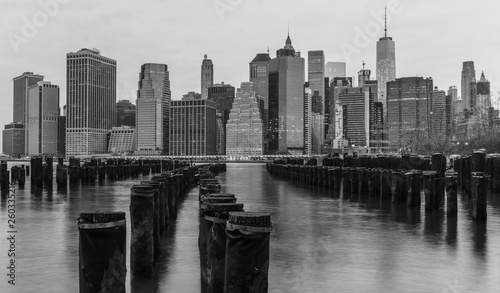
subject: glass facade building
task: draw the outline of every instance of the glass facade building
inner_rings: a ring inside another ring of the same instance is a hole
[[[429,117],[428,113],[432,112],[433,99],[432,101],[433,89],[433,82],[431,78],[413,77],[404,77],[387,83],[388,102],[387,121],[390,145],[395,148],[408,147],[403,145],[403,136],[408,134],[412,131],[422,131],[428,133]]]
[[[222,117],[222,131],[225,132],[217,136],[225,136],[226,132],[226,125],[229,119],[229,115],[235,96],[235,88],[228,84],[224,84],[223,82],[220,84],[216,84],[208,88],[208,99],[216,103],[218,112],[220,112]],[[220,151],[221,155],[226,153],[226,140],[220,140],[221,145],[217,147]]]
[[[119,127],[122,126],[128,126],[135,127],[136,119],[136,105],[132,104],[129,100],[119,100],[116,105],[117,113],[117,121],[115,125]]]
[[[28,155],[50,155],[57,156],[59,153],[58,145],[59,101],[59,86],[50,84],[50,82],[40,81],[35,85],[28,88],[29,97],[28,108],[28,113],[27,135],[26,142]]]
[[[67,104],[66,156],[78,156],[107,153],[107,136],[114,124],[116,119],[116,61],[112,59],[102,56],[98,50],[82,49],[79,52],[67,54]]]
[[[147,63],[142,65],[139,80],[138,98],[136,102],[137,105],[136,110],[137,150],[136,154],[153,155],[168,154],[169,140],[169,115],[171,96],[168,67],[164,64]]]
[[[386,35],[380,39],[377,43],[376,56],[376,78],[378,85],[377,102],[382,102],[385,110],[387,106],[387,82],[392,81],[396,79],[396,70],[395,43],[392,39]],[[388,115],[386,112],[384,116]]]
[[[277,51],[277,57],[269,61],[269,154],[303,154],[304,150],[304,98],[303,87],[305,80],[305,63],[304,59],[300,57],[300,53],[294,51],[289,35],[283,48]]]

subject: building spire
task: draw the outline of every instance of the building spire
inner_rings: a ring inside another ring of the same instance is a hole
[[[363,60],[362,64],[363,68],[363,72],[365,70],[365,66],[366,64],[364,60]]]
[[[384,30],[385,36],[387,39],[387,9],[385,5],[385,16],[384,14],[385,18],[385,28]]]

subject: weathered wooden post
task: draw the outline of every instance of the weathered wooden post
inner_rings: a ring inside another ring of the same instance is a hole
[[[94,212],[92,213],[81,213],[78,220],[79,238],[79,285],[80,293],[112,292],[125,293],[126,265],[126,227],[125,212]]]
[[[358,172],[358,168],[356,167],[352,167],[354,168],[350,168],[349,179],[350,177],[350,190],[351,194],[356,194],[358,193],[359,183]]]
[[[342,183],[343,197],[346,198],[346,197],[350,191],[350,186],[351,188],[350,181],[350,168],[348,167],[343,167],[342,170]]]
[[[487,216],[487,202],[486,198],[487,192],[488,177],[484,173],[480,172],[472,172],[471,193],[471,201],[472,217],[477,221],[482,221],[486,220]]]
[[[8,190],[9,188],[9,176],[7,168],[7,162],[5,161],[1,161],[0,164],[0,178],[1,184],[0,182],[1,190]]]
[[[56,166],[56,183],[58,187],[59,188],[66,187],[67,185],[68,170],[66,167],[66,166],[60,164]]]
[[[167,196],[168,200],[169,218],[174,220],[177,216],[177,200],[175,195],[176,191],[176,187],[174,183],[174,177],[171,173],[167,178]]]
[[[168,225],[168,204],[167,193],[166,189],[167,179],[165,175],[156,175],[151,178],[152,181],[156,181],[160,183],[160,205],[159,209],[160,219],[160,233],[163,233],[166,228]]]
[[[25,185],[26,177],[26,173],[25,166],[23,165],[21,165],[21,168],[17,171],[19,171],[18,178],[18,183],[20,188],[24,187]]]
[[[439,209],[439,198],[437,197],[436,190],[436,180],[437,172],[435,171],[424,171],[423,174],[423,186],[425,197],[425,210],[428,211],[434,211]]]
[[[153,231],[153,237],[154,251],[155,261],[161,254],[160,229],[161,231],[160,224],[160,183],[157,181],[141,181],[141,185],[150,185],[153,189],[154,208]]]
[[[270,245],[270,235],[272,227],[270,214],[260,213],[230,212],[226,228],[226,236],[227,238],[226,245],[225,280],[224,293],[247,293],[268,292],[269,249]]]
[[[392,202],[397,203],[403,203],[407,200],[406,199],[403,194],[404,190],[403,181],[403,175],[402,171],[397,170],[393,170],[391,173],[391,186]]]
[[[381,171],[380,169],[380,199],[383,200],[388,200],[392,198],[391,183],[391,171],[386,169],[382,169]]]
[[[420,208],[421,204],[421,189],[420,185],[421,179],[420,177],[422,173],[417,171],[412,171],[405,173],[405,175],[408,189],[407,194],[407,207],[413,208],[415,207]]]
[[[148,185],[134,185],[131,189],[130,216],[131,216],[131,250],[130,255],[131,259],[130,263],[131,273],[132,276],[152,276],[154,273],[154,226],[153,228],[155,210],[154,203],[153,187]]]
[[[49,188],[52,188],[53,184],[53,157],[46,157],[46,163],[45,172],[43,172],[43,177],[44,185]]]
[[[446,175],[446,182],[447,214],[449,216],[456,216],[457,214],[457,196],[458,174],[455,172],[447,172]]]
[[[229,217],[229,212],[243,211],[243,204],[231,203],[207,203],[202,206],[201,212],[199,237],[198,241],[200,256],[201,290],[202,293],[209,293],[224,292],[225,263],[226,249],[226,223]]]
[[[496,155],[492,158],[493,162],[492,189],[492,191],[496,193],[499,192],[500,192],[500,155]]]

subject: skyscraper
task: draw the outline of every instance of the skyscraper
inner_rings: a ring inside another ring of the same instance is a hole
[[[201,95],[202,99],[207,99],[208,97],[208,88],[212,86],[213,85],[214,75],[213,64],[211,59],[207,59],[207,55],[205,53],[204,58],[203,62],[202,60],[201,71]]]
[[[195,99],[187,98],[182,100],[174,100],[171,102],[170,129],[170,139],[169,154],[172,156],[195,156],[216,155],[217,126],[216,119],[216,103],[212,101],[204,99]]]
[[[308,78],[309,86],[313,94],[317,91],[322,99],[326,98],[325,97],[324,88],[325,66],[325,58],[323,50],[317,50],[315,51],[308,51]],[[320,114],[324,114],[324,102],[321,103],[322,107]]]
[[[482,71],[481,76],[479,82],[477,82],[477,89],[476,108],[478,111],[483,113],[483,114],[488,112],[488,110],[491,106],[490,84],[490,82],[486,80],[484,73]]]
[[[264,99],[264,113],[262,113],[262,118],[264,126],[264,154],[268,153],[267,152],[268,144],[268,118],[269,104],[268,100],[269,94],[269,62],[271,59],[268,52],[266,53],[261,53],[257,54],[255,58],[249,63],[249,79],[253,84],[254,90],[256,94]]]
[[[66,156],[76,156],[98,154],[107,152],[107,135],[115,122],[116,116],[116,61],[107,57],[101,55],[99,51],[95,49],[92,50],[84,48],[77,52],[67,54],[67,119],[66,142]]]
[[[312,94],[307,81],[304,85],[304,119],[303,117],[304,123],[304,154],[309,155],[313,154],[312,153],[312,98]]]
[[[388,133],[391,146],[396,148],[405,147],[412,147],[404,144],[409,135],[418,138],[418,135],[428,135],[429,127],[428,115],[432,110],[433,81],[431,78],[413,77],[404,77],[387,83],[387,103],[388,107],[387,114]]]
[[[277,51],[277,57],[271,60],[269,64],[269,154],[302,154],[304,151],[304,126],[303,122],[304,108],[304,95],[303,93],[305,60],[300,57],[300,53],[296,52],[292,45],[290,37],[288,36],[285,43],[285,47]]]
[[[137,138],[137,154],[149,154],[153,155],[168,154],[169,140],[169,115],[171,96],[168,67],[164,64],[148,63],[141,66],[141,71],[139,77],[138,98],[136,102],[137,106],[136,120]]]
[[[28,94],[28,87],[35,85],[40,81],[43,81],[44,76],[35,74],[31,72],[24,72],[23,74],[17,77],[13,78],[13,84],[14,88],[13,93],[13,123],[6,125],[5,129],[9,131],[3,131],[8,136],[3,138],[4,142],[7,140],[15,139],[15,142],[11,141],[7,142],[7,145],[15,145],[17,150],[12,150],[18,155],[27,154],[27,144],[25,140],[27,136],[28,114],[29,113],[28,104],[29,97]],[[22,148],[18,150],[18,148],[22,143]],[[20,133],[22,132],[26,132],[22,135]],[[15,133],[15,135],[11,134]]]
[[[220,112],[222,117],[222,124],[224,133],[219,135],[225,136],[226,132],[226,125],[229,119],[229,115],[235,96],[235,88],[229,84],[225,84],[223,82],[220,84],[216,84],[208,88],[208,100],[214,101],[216,103],[218,112]],[[220,140],[221,145],[217,147],[220,150],[221,154],[225,154],[226,144],[226,140]]]
[[[475,75],[474,62],[472,61],[464,61],[463,64],[461,83],[461,94],[464,101],[464,109],[471,111],[475,108],[475,97],[473,91],[474,84],[476,83]]]
[[[3,138],[2,150],[3,154],[14,156],[20,156],[25,155],[25,139],[26,131],[23,123],[15,123],[13,122],[6,125],[4,129],[2,134]]]
[[[344,62],[327,62],[325,66],[325,77],[328,77],[331,81],[336,77],[346,77],[346,63]]]
[[[446,140],[447,127],[446,110],[446,95],[445,91],[437,89],[439,88],[435,86],[433,93],[432,101],[433,100],[432,112],[428,113],[430,114],[429,121],[431,125],[432,137],[437,140],[441,142]]]
[[[377,44],[376,63],[376,78],[378,82],[378,88],[377,101],[383,103],[384,109],[387,109],[385,116],[387,116],[387,110],[388,112],[387,103],[387,95],[386,91],[387,89],[386,84],[390,81],[395,80],[396,76],[395,42],[391,39],[393,38],[387,36],[387,23],[385,22],[384,37],[380,38]]]
[[[28,155],[38,155],[43,154],[56,156],[59,154],[58,143],[59,92],[59,86],[53,85],[49,82],[40,81],[35,85],[28,88],[29,101],[28,104],[28,113],[27,137],[26,142]]]
[[[230,113],[227,125],[227,149],[226,154],[236,156],[257,156],[263,154],[263,127],[261,111],[261,106],[264,102],[263,98],[255,94],[254,87],[252,82],[242,82],[240,87],[237,91]]]

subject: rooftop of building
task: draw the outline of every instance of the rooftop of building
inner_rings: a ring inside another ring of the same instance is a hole
[[[258,53],[255,58],[251,61],[251,63],[262,62],[267,62],[271,59],[269,55],[269,53]]]

